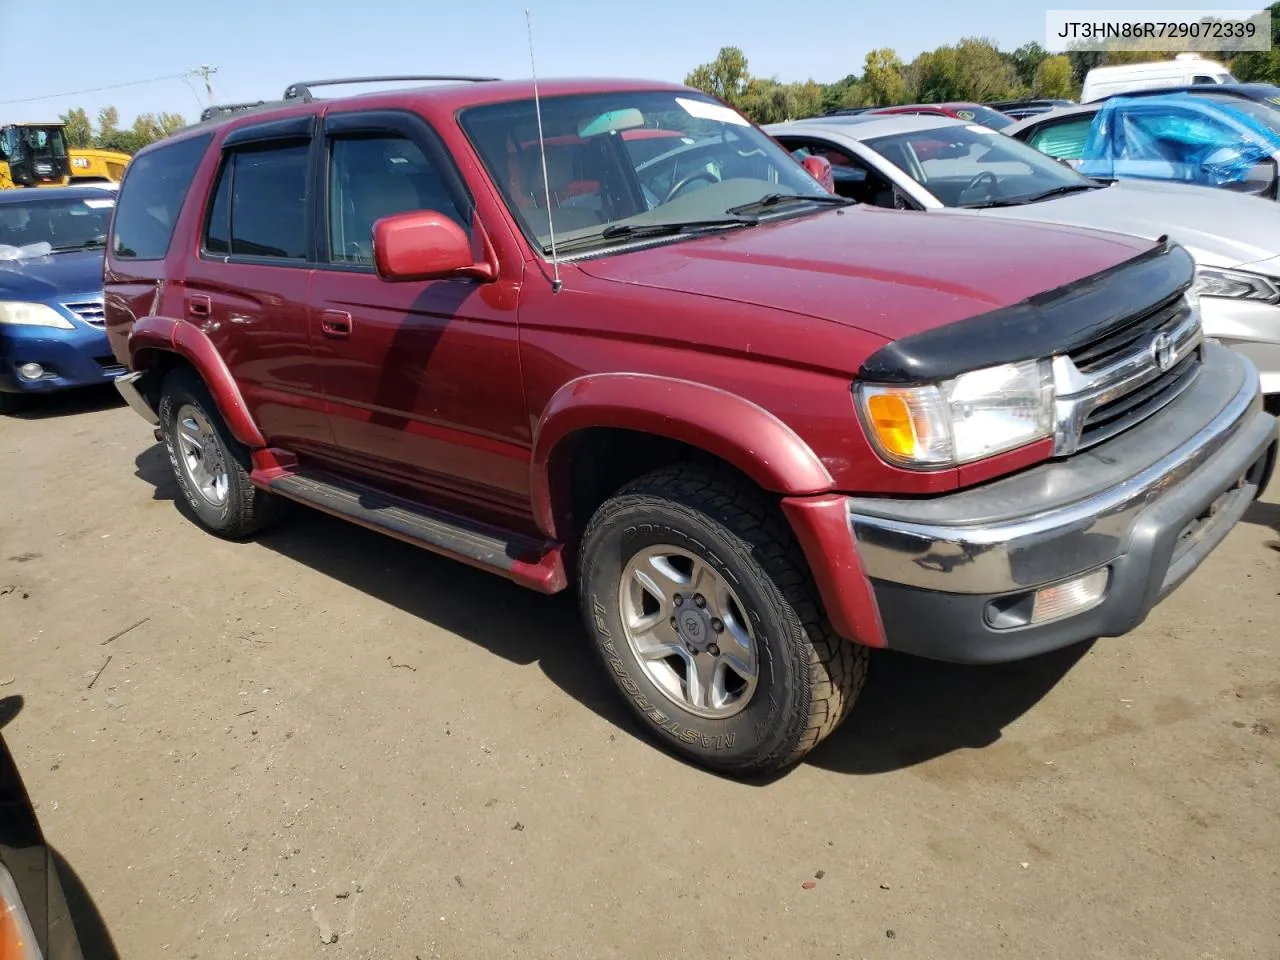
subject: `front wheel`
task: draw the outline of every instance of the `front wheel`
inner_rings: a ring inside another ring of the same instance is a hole
[[[597,511],[583,538],[578,588],[584,616],[607,670],[643,723],[664,743],[703,766],[740,776],[768,773],[794,764],[842,722],[865,682],[868,650],[835,635],[824,614],[803,557],[788,527],[758,492],[714,471],[683,465],[658,470],[624,488]]]

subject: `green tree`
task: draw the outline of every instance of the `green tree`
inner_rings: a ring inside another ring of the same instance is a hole
[[[117,109],[113,106],[107,106],[99,110],[97,118],[98,122],[97,142],[99,146],[105,147],[105,142],[119,131],[119,117]]]
[[[1018,76],[1019,81],[1024,87],[1033,88],[1036,72],[1040,65],[1050,55],[1038,42],[1029,42],[1017,48],[1008,57]]]
[[[979,102],[1019,97],[1024,91],[1014,66],[1002,56],[993,42],[982,37],[969,37],[961,40],[955,47],[956,70],[963,99]]]
[[[73,148],[83,148],[93,146],[93,128],[86,111],[82,108],[75,108],[70,110],[60,118],[65,125],[64,132],[69,146]]]
[[[911,99],[917,102],[934,103],[967,99],[967,94],[963,87],[959,72],[956,51],[953,47],[944,46],[932,51],[922,52],[906,70]]]
[[[188,125],[187,121],[181,114],[162,112],[157,117],[157,123],[163,136],[169,136]]]
[[[151,113],[146,113],[136,116],[131,132],[145,145],[160,139],[163,135],[156,115]]]
[[[850,74],[835,83],[822,85],[821,91],[822,95],[820,109],[823,113],[849,105],[848,99],[854,92],[859,83],[859,79],[855,74]]]
[[[1271,17],[1271,33],[1272,49],[1267,51],[1251,51],[1235,54],[1229,61],[1231,72],[1240,80],[1246,82],[1257,82],[1280,83],[1280,1],[1267,7]]]
[[[885,106],[908,103],[908,88],[905,73],[905,66],[894,50],[887,48],[872,50],[866,55],[859,99],[861,103],[855,105]]]
[[[711,63],[699,65],[685,77],[685,84],[701,90],[734,106],[738,106],[750,83],[747,60],[742,50],[736,47],[723,47]]]
[[[1037,97],[1059,99],[1072,98],[1077,92],[1072,77],[1072,68],[1069,59],[1063,55],[1045,57],[1036,67],[1032,83],[1032,94]]]

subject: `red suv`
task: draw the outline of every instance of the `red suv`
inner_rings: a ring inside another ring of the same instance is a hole
[[[357,97],[318,99],[302,84],[274,103],[196,125],[137,154],[123,182],[109,240],[105,279],[107,328],[126,373],[120,391],[157,428],[186,501],[203,526],[224,538],[252,535],[295,500],[550,593],[575,585],[592,643],[626,701],[659,741],[712,768],[744,776],[792,764],[841,723],[862,687],[872,646],[967,662],[1005,661],[1133,627],[1220,542],[1264,484],[1275,458],[1276,421],[1261,411],[1257,375],[1245,359],[1202,338],[1190,255],[1174,244],[1025,223],[948,219],[865,208],[828,193],[778,145],[730,108],[686,87],[643,82],[558,81],[536,90],[527,82],[452,82]]]

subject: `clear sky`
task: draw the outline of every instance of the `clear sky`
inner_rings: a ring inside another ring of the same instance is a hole
[[[859,71],[868,50],[888,45],[908,60],[921,51],[971,35],[987,36],[1009,51],[1030,40],[1044,43],[1045,9],[1106,8],[1104,0],[1029,2],[1020,0],[916,0],[910,3],[857,0],[738,0],[728,3],[687,0],[287,0],[62,0],[51,5],[66,15],[36,14],[24,0],[0,0],[0,122],[53,118],[74,106],[84,106],[92,119],[102,105],[115,104],[126,127],[139,112],[179,112],[192,121],[207,101],[202,81],[195,76],[87,92],[94,88],[178,75],[207,63],[219,69],[211,78],[215,103],[278,98],[290,81],[392,73],[438,73],[525,77],[529,69],[523,8],[532,6],[539,76],[626,76],[676,81],[727,44],[743,48],[753,75],[830,82]],[[1171,0],[1123,0],[1110,6],[1132,9],[1173,7],[1240,9],[1249,3],[1174,4]]]

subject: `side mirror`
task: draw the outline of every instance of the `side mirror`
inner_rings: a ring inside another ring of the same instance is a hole
[[[800,162],[805,170],[830,193],[835,193],[834,178],[830,162],[824,157],[813,155],[808,155]]]
[[[1267,158],[1253,166],[1245,177],[1246,181],[1251,187],[1255,187],[1258,194],[1268,198],[1275,199],[1277,195],[1277,182],[1280,178],[1278,165],[1275,159]]]
[[[496,276],[493,265],[475,261],[467,235],[454,221],[436,211],[420,210],[391,215],[375,222],[373,230],[373,247],[376,270],[380,278],[393,282],[417,281],[463,277],[491,280]]]

